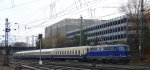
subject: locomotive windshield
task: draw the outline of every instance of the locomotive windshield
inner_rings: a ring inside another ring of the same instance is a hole
[[[119,51],[129,51],[129,47],[125,46],[120,46],[119,49]]]
[[[129,51],[129,47],[128,46],[124,46],[125,50],[125,51]]]
[[[118,51],[129,51],[129,47],[127,46],[117,46],[113,48],[115,49],[113,50]]]

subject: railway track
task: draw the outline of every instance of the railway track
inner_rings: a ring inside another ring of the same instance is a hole
[[[56,62],[48,61],[44,61],[42,65],[40,65],[39,66],[38,61],[34,61],[30,60],[26,61],[19,60],[18,62],[18,60],[14,62],[11,63],[17,65],[19,69],[19,67],[22,69],[37,70],[150,70],[150,67],[146,66],[135,66],[131,65],[133,66],[127,65],[122,65],[106,64],[95,64],[97,63],[93,64],[91,63],[75,62],[69,62],[55,61]]]

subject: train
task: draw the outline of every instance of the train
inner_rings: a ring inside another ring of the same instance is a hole
[[[130,50],[128,45],[121,44],[117,44],[115,45],[105,45],[89,46],[82,46],[72,47],[56,48],[49,49],[33,50],[25,51],[15,52],[13,55],[15,59],[40,59],[45,60],[43,59],[54,60],[74,60],[94,62],[112,63],[119,63],[117,62],[124,63],[128,63],[130,60]]]

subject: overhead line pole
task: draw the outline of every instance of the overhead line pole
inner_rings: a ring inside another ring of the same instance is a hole
[[[40,51],[40,55],[39,64],[42,65],[42,52],[41,54],[42,50],[42,34],[39,34],[39,43]]]
[[[4,64],[2,65],[7,66],[9,66],[9,62],[8,53],[9,55],[8,46],[8,35],[10,31],[8,20],[8,18],[6,18],[5,29],[5,45],[4,52],[5,50],[4,59]]]
[[[83,37],[83,33],[82,26],[83,28],[82,21],[83,17],[81,15],[80,19],[81,17],[80,29],[80,46],[84,45],[83,44],[82,35]]]
[[[140,29],[140,33],[139,37],[140,35],[139,42],[139,63],[141,61],[142,55],[142,50],[141,50],[143,47],[142,43],[143,45],[143,31],[144,19],[144,3],[143,5],[144,0],[141,0],[141,16],[140,21],[141,19]]]

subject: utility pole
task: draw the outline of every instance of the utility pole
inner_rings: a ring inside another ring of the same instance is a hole
[[[41,52],[42,46],[42,34],[39,34],[39,38],[38,36],[40,44],[40,55],[39,64],[42,65],[42,58],[41,60],[42,56]]]
[[[32,35],[32,47],[34,47],[34,35]]]
[[[52,32],[52,27],[50,27],[51,29],[50,28],[50,32],[51,44],[51,48],[53,48],[53,44],[52,39],[53,41]]]
[[[57,27],[56,31],[57,29],[56,36],[56,46],[58,49],[58,25]]]
[[[4,53],[5,51],[4,57],[4,61],[3,65],[5,66],[9,66],[9,60],[8,56],[9,52],[8,47],[8,35],[10,31],[8,20],[8,18],[6,18],[5,29],[5,44]]]
[[[82,27],[83,27],[82,23],[82,19],[83,19],[81,15],[80,19],[81,18],[80,31],[80,46],[84,45],[83,44],[83,38],[82,40],[83,36],[83,32]]]
[[[139,37],[140,35],[139,40],[139,60],[138,60],[140,63],[142,56],[142,50],[140,50],[144,47],[142,46],[143,42],[143,31],[144,19],[144,3],[143,5],[144,0],[141,0],[141,14],[140,12],[141,18],[140,17],[141,20],[140,29],[140,33]]]

